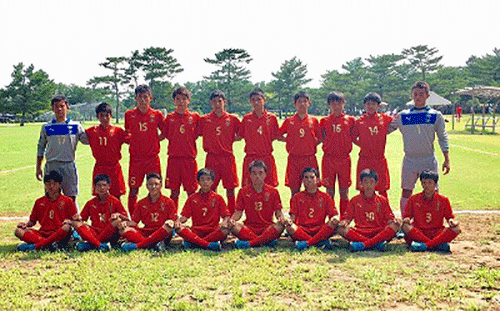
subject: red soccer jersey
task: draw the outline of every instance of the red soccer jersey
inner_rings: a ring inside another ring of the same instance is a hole
[[[365,114],[356,120],[354,128],[354,138],[357,142],[360,148],[359,157],[377,158],[383,158],[385,153],[386,139],[389,125],[393,119],[393,118],[385,114],[376,113],[372,115]]]
[[[338,117],[331,115],[325,117],[320,120],[320,126],[324,135],[324,138],[322,147],[325,154],[338,158],[347,158],[352,150],[353,130],[355,121],[354,117],[343,114]]]
[[[158,155],[160,150],[160,143],[158,129],[165,133],[164,126],[164,119],[163,115],[160,111],[149,108],[146,113],[142,114],[138,108],[128,110],[125,114],[125,129],[130,138],[130,145],[129,150],[131,157],[146,157]]]
[[[272,143],[279,135],[279,129],[277,119],[275,115],[264,109],[264,113],[260,118],[256,116],[254,111],[245,115],[242,120],[241,126],[237,134],[245,139],[245,153],[249,155],[266,156],[271,155],[273,150]]]
[[[244,211],[246,217],[244,224],[250,227],[260,227],[258,228],[267,227],[273,224],[273,215],[275,211],[282,209],[281,199],[277,190],[271,186],[265,184],[263,190],[259,194],[254,190],[251,185],[247,186],[241,188],[238,194],[235,210]]]
[[[296,113],[294,116],[286,118],[279,130],[281,136],[282,135],[287,134],[286,139],[286,150],[290,155],[301,156],[308,156],[316,154],[316,147],[321,140],[322,135],[318,120],[315,118],[308,115],[302,120]]]
[[[36,224],[37,220],[40,224],[40,231],[47,232],[55,232],[61,227],[65,219],[71,219],[77,212],[75,204],[71,198],[60,194],[54,202],[48,196],[44,196],[36,200],[29,219]]]
[[[109,194],[104,202],[101,202],[97,196],[92,199],[86,203],[80,215],[85,222],[90,218],[92,226],[98,228],[103,229],[109,222],[111,215],[115,213],[119,213],[126,217],[128,216],[123,206],[119,200],[115,197]]]
[[[231,215],[223,198],[223,197],[212,191],[206,193],[198,192],[190,196],[187,200],[181,213],[181,215],[187,218],[192,218],[192,223],[193,227],[216,228],[219,226],[220,219]]]
[[[411,196],[404,209],[403,218],[409,218],[413,219],[412,225],[419,229],[444,229],[443,220],[446,219],[454,218],[449,199],[437,193],[435,193],[432,199],[426,199],[422,191],[421,193]]]
[[[117,164],[121,158],[121,145],[125,142],[126,134],[122,128],[114,126],[108,126],[107,128],[97,125],[98,126],[93,126],[87,129],[86,132],[89,138],[89,141],[93,156],[96,161],[96,165],[103,166],[112,166]]]
[[[197,154],[196,141],[197,137],[196,130],[200,117],[198,113],[188,111],[184,114],[180,114],[174,111],[166,116],[165,125],[168,141],[169,139],[168,152],[168,156],[187,157],[195,158]]]
[[[197,134],[203,136],[203,149],[208,153],[219,155],[224,155],[233,154],[233,143],[240,126],[240,121],[236,116],[226,112],[219,118],[213,111],[210,114],[203,116],[200,120],[197,130]]]
[[[294,223],[299,226],[310,227],[320,226],[324,224],[327,216],[331,218],[337,214],[337,210],[335,209],[334,202],[329,195],[318,190],[315,194],[311,194],[304,190],[295,194],[291,199],[290,214],[295,216]]]
[[[387,226],[390,220],[394,220],[395,218],[386,198],[376,194],[370,198],[365,197],[361,194],[352,198],[349,202],[347,209],[343,215],[343,219],[354,220],[356,228],[363,229],[383,228]]]
[[[177,210],[174,202],[169,198],[163,195],[162,194],[156,202],[152,202],[148,196],[137,202],[134,212],[132,216],[132,220],[137,223],[142,222],[145,228],[155,230],[159,228],[164,224],[166,220],[177,220]]]

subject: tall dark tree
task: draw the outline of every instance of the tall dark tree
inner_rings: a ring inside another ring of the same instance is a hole
[[[137,58],[140,65],[140,67],[145,74],[145,79],[152,87],[153,81],[170,81],[176,75],[184,70],[178,62],[176,58],[171,55],[174,50],[172,49],[167,49],[163,47],[150,47],[143,50],[142,54]]]
[[[128,59],[127,57],[128,66],[125,70],[124,73],[127,77],[130,82],[129,87],[129,88],[134,89],[138,86],[139,74],[139,73],[141,66],[141,61],[140,63],[141,56],[140,52],[137,50],[133,51],[132,50],[132,54]]]
[[[241,99],[242,95],[246,93],[246,89],[241,89],[242,86],[246,85],[250,77],[250,70],[247,69],[245,65],[249,64],[253,60],[246,50],[242,49],[229,48],[215,54],[215,58],[205,58],[204,61],[210,64],[216,65],[218,69],[212,72],[210,76],[203,78],[216,83],[217,87],[225,93],[228,99],[228,109],[231,109],[233,101]]]
[[[500,49],[495,48],[493,51],[493,54],[487,54],[481,57],[471,56],[466,63],[467,65],[467,70],[470,74],[471,77],[475,80],[477,84],[487,85],[498,86],[500,85]]]
[[[382,55],[376,56],[371,56],[365,60],[368,62],[368,74],[370,87],[374,88],[382,97],[386,91],[391,91],[396,90],[399,83],[399,80],[397,76],[397,70],[398,62],[405,58],[401,55],[391,54],[386,54]]]
[[[280,68],[277,72],[271,73],[274,78],[269,84],[270,91],[274,93],[274,100],[277,104],[277,108],[281,110],[285,110],[289,109],[293,101],[294,94],[306,84],[310,82],[313,79],[306,79],[307,71],[307,65],[302,63],[297,57],[293,57],[292,59],[288,60],[281,64]]]
[[[430,48],[426,45],[417,45],[419,46],[412,47],[408,49],[403,49],[402,53],[413,67],[417,71],[421,72],[422,76],[422,80],[425,81],[427,73],[431,73],[436,71],[440,66],[439,62],[440,62],[443,56],[434,56],[439,52],[437,48]]]

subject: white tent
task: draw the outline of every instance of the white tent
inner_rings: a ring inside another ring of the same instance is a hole
[[[441,106],[452,105],[452,102],[442,97],[436,93],[432,91],[430,91],[430,96],[427,100],[426,102],[428,106]],[[413,100],[412,100],[405,105],[409,106],[413,106],[414,104]]]

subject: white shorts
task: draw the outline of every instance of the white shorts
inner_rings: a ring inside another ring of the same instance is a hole
[[[437,160],[434,155],[427,157],[422,157],[414,158],[404,157],[402,166],[401,177],[401,188],[404,189],[413,190],[421,172],[425,170],[430,170],[439,173],[438,164]],[[438,185],[435,187],[438,188]]]
[[[53,161],[45,163],[45,174],[49,173],[50,171],[54,170],[58,172],[62,175],[63,180],[62,185],[63,194],[67,196],[72,196],[76,197],[78,194],[78,179],[77,168],[75,162],[66,162]]]

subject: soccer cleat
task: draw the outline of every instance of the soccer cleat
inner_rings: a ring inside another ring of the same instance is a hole
[[[185,240],[184,239],[183,244],[184,249],[193,249],[195,248],[195,244],[187,241]]]
[[[277,241],[275,238],[274,240],[272,240],[262,245],[266,247],[270,247],[274,248],[276,247],[278,242]]]
[[[319,248],[324,247],[326,249],[332,249],[333,247],[330,240],[328,239],[324,239],[326,240],[322,240],[315,245],[315,246]]]
[[[73,240],[78,241],[82,240],[80,235],[79,234],[76,230],[73,230],[72,235]]]
[[[445,242],[445,243],[439,245],[434,248],[434,250],[444,252],[451,252],[451,251],[449,243]]]
[[[211,242],[208,246],[207,249],[214,251],[220,251],[221,249],[221,245],[219,241],[215,242]]]
[[[23,252],[29,251],[36,250],[35,245],[36,244],[20,244],[19,246],[18,244],[17,250]]]
[[[365,247],[363,243],[361,242],[350,242],[350,248],[352,252],[362,251],[365,250]]]
[[[109,243],[101,243],[99,247],[98,246],[97,250],[102,252],[106,252],[110,251],[110,247],[111,248]]]
[[[305,249],[309,246],[308,245],[307,241],[296,241],[295,243],[296,249],[300,251]]]
[[[237,247],[235,248],[241,249],[250,248],[250,245],[248,241],[244,241],[244,240],[237,239],[234,244]]]
[[[136,243],[125,242],[124,244],[123,242],[121,249],[122,247],[122,251],[127,252],[135,250],[137,250],[137,246]]]
[[[386,250],[386,246],[387,242],[385,241],[381,242],[380,242],[375,245],[374,246],[375,249],[379,251],[384,252]]]
[[[417,242],[413,241],[410,247],[411,251],[416,252],[420,252],[427,251],[427,247],[425,243],[419,242]]]
[[[77,250],[81,252],[89,251],[92,247],[92,245],[90,243],[86,242],[78,242],[76,245]]]
[[[160,252],[166,251],[166,245],[164,241],[162,239],[162,241],[155,243],[154,247],[153,248],[155,251]]]
[[[396,237],[398,239],[403,239],[405,237],[405,233],[401,230],[397,232]]]

